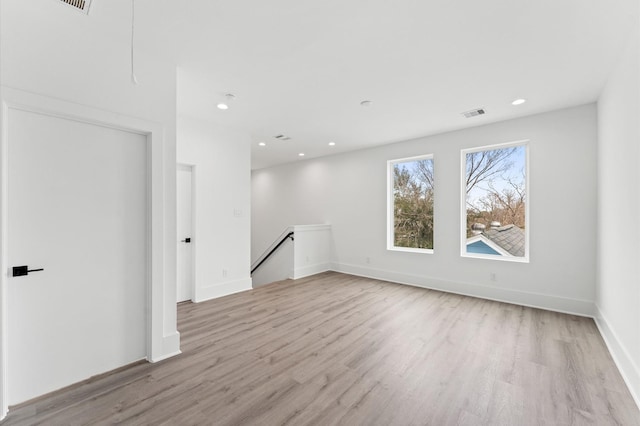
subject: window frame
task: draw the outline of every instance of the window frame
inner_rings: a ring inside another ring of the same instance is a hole
[[[511,142],[494,144],[470,148],[461,149],[460,186],[460,257],[522,263],[530,263],[530,206],[531,202],[530,179],[530,141],[526,139]],[[511,256],[501,256],[489,254],[471,253],[467,253],[467,209],[466,186],[466,156],[471,153],[509,148],[513,147],[524,147],[525,154],[525,253],[523,257]]]
[[[395,218],[394,214],[395,198],[393,193],[394,185],[394,166],[397,164],[423,160],[432,160],[434,167],[434,175],[435,173],[435,165],[434,154],[425,154],[421,155],[396,159],[387,161],[387,250],[391,251],[415,253],[426,254],[433,254],[435,247],[435,189],[434,192],[434,249],[403,247],[398,247],[394,245],[395,238]]]

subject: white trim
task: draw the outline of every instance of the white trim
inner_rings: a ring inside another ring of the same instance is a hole
[[[251,278],[243,278],[237,280],[227,281],[204,287],[198,288],[195,297],[194,302],[197,303],[245,291],[252,289],[252,282]]]
[[[163,336],[163,351],[159,352],[159,354],[148,359],[149,362],[154,363],[167,359],[173,356],[178,355],[182,353],[180,349],[180,334],[177,330],[174,332]]]
[[[612,357],[636,404],[640,409],[640,369],[633,358],[628,351],[626,347],[622,342],[599,307],[596,302],[595,309],[596,309],[595,322],[600,333]]]
[[[8,271],[7,266],[8,265],[6,251],[6,231],[4,228],[4,220],[8,215],[6,199],[8,192],[7,178],[3,178],[8,171],[7,153],[5,130],[7,119],[7,110],[3,103],[0,107],[0,218],[0,420],[4,419],[8,413],[8,383],[7,376],[8,372],[6,362],[8,358],[8,353],[6,343],[8,317],[6,305],[7,293],[5,285],[5,271]],[[0,85],[0,95],[4,95],[4,88]],[[0,102],[4,99],[0,96]]]
[[[460,184],[460,257],[505,261],[509,262],[526,263],[530,263],[530,206],[531,202],[529,157],[530,159],[529,144],[529,139],[465,149],[461,149]],[[525,207],[525,254],[523,257],[513,256],[501,256],[482,254],[469,253],[466,251],[467,231],[467,219],[466,178],[466,155],[470,153],[514,147],[522,145],[525,149],[525,187],[526,194]]]
[[[398,247],[394,245],[394,204],[395,200],[393,195],[394,181],[394,167],[396,164],[422,160],[432,160],[435,169],[434,153],[422,155],[390,160],[387,161],[387,237],[387,250],[391,251],[406,252],[425,254],[434,254],[434,249],[403,247]],[[434,197],[434,205],[435,203],[435,195]]]
[[[394,247],[392,248],[387,248],[388,251],[404,252],[415,253],[428,254],[432,254],[434,253],[434,249],[413,248],[403,247]]]
[[[290,230],[296,232],[303,232],[324,231],[331,230],[331,224],[312,224],[308,225],[294,225],[287,228],[287,232]]]
[[[329,271],[331,268],[331,262],[322,262],[324,263],[319,263],[312,265],[307,265],[302,267],[296,268],[291,271],[290,278],[295,280],[298,279],[303,278],[320,273]]]
[[[191,194],[190,198],[191,202],[191,248],[191,290],[191,301],[194,301],[196,288],[196,251],[197,251],[196,224],[196,165],[187,163],[178,162],[176,166],[176,179],[177,177],[177,173],[180,169],[191,172]],[[176,281],[176,289],[177,287],[177,279]],[[176,211],[177,209],[177,203],[176,205]]]
[[[0,307],[2,356],[0,360],[0,370],[3,374],[0,378],[0,414],[4,415],[7,411],[8,392],[6,375],[7,367],[7,324],[6,320],[7,310],[6,290],[8,265],[6,248],[7,228],[7,192],[8,170],[7,164],[8,126],[7,118],[9,110],[16,109],[145,135],[147,139],[148,189],[148,224],[149,228],[147,248],[149,262],[147,290],[147,360],[160,359],[179,352],[179,334],[175,329],[175,324],[165,324],[174,331],[165,336],[164,327],[165,310],[169,308],[164,298],[165,283],[164,265],[165,233],[165,207],[164,130],[162,124],[97,109],[82,105],[2,86],[2,132],[0,140],[0,237],[0,245],[2,252],[0,259]]]
[[[149,360],[149,362],[154,363],[160,362],[162,361],[178,355],[182,354],[182,351],[178,350],[180,351],[173,352],[151,360]]]
[[[394,271],[364,267],[357,265],[341,263],[332,263],[332,271],[408,285],[451,293],[508,303],[558,312],[588,317],[593,317],[595,306],[593,301],[569,298],[539,293],[521,291],[465,282],[456,282],[434,277],[402,273]]]

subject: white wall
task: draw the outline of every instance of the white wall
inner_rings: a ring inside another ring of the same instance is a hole
[[[164,287],[154,321],[159,321],[163,329],[162,343],[153,350],[159,359],[177,353],[179,349],[179,335],[176,329],[175,282],[175,167],[176,75],[174,66],[156,61],[139,52],[137,57],[139,86],[132,85],[130,79],[129,46],[121,42],[128,37],[113,37],[112,29],[97,25],[95,17],[84,15],[56,2],[48,0],[36,0],[27,2],[20,0],[2,0],[0,7],[1,28],[0,41],[0,73],[3,85],[80,105],[108,111],[122,117],[133,117],[154,123],[164,134],[163,147],[164,168],[161,173],[166,177],[158,193],[154,194],[155,199],[162,199],[164,207],[164,244],[160,259],[163,264]]]
[[[193,249],[195,253],[195,284],[194,301],[198,302],[251,288],[250,263],[250,137],[219,125],[187,117],[178,117],[178,162],[194,166],[195,196],[195,211]]]
[[[253,258],[252,267],[262,255],[266,254],[280,242],[282,238],[290,232],[294,233],[293,240],[288,239],[269,257],[264,261],[252,275],[252,283],[254,288],[266,284],[287,279],[297,279],[325,272],[331,269],[331,224],[309,224],[307,225],[297,225],[289,227],[278,237],[272,241],[270,246],[259,255],[260,257]]]
[[[8,386],[8,372],[6,362],[8,355],[8,349],[4,343],[5,339],[0,338],[0,421],[6,416],[8,405],[8,396],[7,392]],[[0,308],[0,331],[6,330],[8,319],[8,313],[4,309]],[[0,285],[0,307],[4,305],[6,298],[5,286]],[[0,70],[0,99],[3,99],[3,79],[1,69]],[[5,252],[6,248],[5,239],[0,237],[0,252]],[[3,114],[0,114],[0,132],[4,132],[4,119]],[[3,27],[1,16],[2,8],[0,4],[0,37],[1,38]],[[2,44],[0,39],[0,65],[3,57]],[[0,200],[0,215],[4,214],[5,209]],[[0,158],[5,154],[0,152]]]
[[[333,269],[341,271],[558,310],[591,315],[595,298],[596,222],[596,107],[593,104],[344,154],[254,171],[252,178],[252,243],[255,257],[288,225],[294,223],[331,223],[333,234]],[[460,149],[530,139],[530,185],[531,255],[529,264],[460,258]],[[435,213],[435,253],[431,255],[386,251],[386,160],[434,153],[436,188]],[[490,273],[496,273],[496,282],[490,280]]]
[[[306,225],[297,225],[293,227],[294,231],[294,256],[293,269],[291,279],[298,279],[327,271],[331,269],[331,225],[327,224],[310,224]]]
[[[598,102],[598,127],[599,133],[598,156],[599,161],[598,202],[599,225],[598,230],[598,273],[596,302],[598,307],[597,322],[607,343],[639,405],[640,401],[640,191],[640,67],[640,49],[637,32],[631,39],[625,52],[611,76]]]
[[[252,266],[278,244],[284,236],[293,231],[293,239],[288,239],[269,257],[264,261],[252,275],[252,283],[254,288],[266,284],[287,279],[297,279],[325,272],[331,269],[331,224],[309,224],[307,225],[297,225],[289,227],[272,242],[270,246],[261,253],[259,257],[253,258]]]
[[[263,285],[275,282],[293,278],[294,264],[294,246],[295,242],[288,238],[265,262],[261,264],[258,268],[252,275],[252,287],[256,288]],[[252,266],[257,260],[257,258],[252,258]],[[291,226],[290,230],[294,230]]]
[[[300,224],[311,224],[330,223],[328,206],[331,184],[325,180],[330,178],[331,171],[327,162],[331,159],[326,157],[326,161],[317,161],[303,162],[304,167],[297,167],[285,166],[260,170],[252,172],[251,193],[252,206],[251,223],[252,232],[251,237],[251,260],[257,259],[282,232],[291,225]]]

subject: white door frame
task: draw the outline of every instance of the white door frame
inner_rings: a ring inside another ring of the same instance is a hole
[[[164,324],[167,308],[165,292],[164,255],[165,243],[165,192],[164,141],[162,124],[122,115],[2,86],[2,105],[0,145],[0,337],[0,419],[4,418],[8,410],[7,357],[7,282],[9,267],[7,263],[8,157],[9,130],[8,114],[11,109],[38,113],[139,134],[146,136],[147,140],[147,283],[146,319],[147,325],[147,361],[154,362],[179,354],[179,335],[175,329],[175,325]],[[166,282],[171,285],[171,279]]]
[[[191,239],[192,237],[191,248],[191,301],[194,301],[195,297],[196,265],[195,259],[196,253],[197,238],[193,237],[196,235],[196,216],[195,212],[196,200],[196,165],[192,164],[178,162],[177,164],[176,177],[179,169],[189,169],[191,173],[191,205],[190,209],[191,213]],[[177,204],[176,206],[176,212],[177,210]],[[176,285],[177,287],[177,280]]]

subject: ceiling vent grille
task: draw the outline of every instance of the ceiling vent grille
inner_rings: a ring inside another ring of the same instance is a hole
[[[479,108],[477,109],[476,109],[468,111],[461,113],[465,118],[469,118],[485,114],[485,110],[483,108]]]
[[[61,2],[73,7],[77,10],[79,10],[85,13],[86,14],[88,14],[92,0],[58,0]]]

